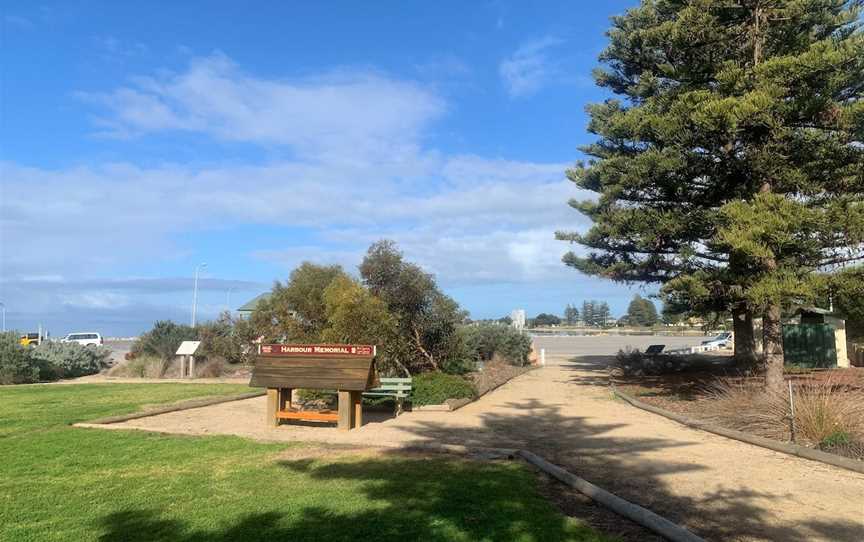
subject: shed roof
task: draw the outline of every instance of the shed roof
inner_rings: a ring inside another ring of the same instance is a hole
[[[236,310],[239,312],[253,312],[257,309],[259,304],[264,301],[268,300],[271,296],[271,292],[266,292],[257,296],[243,305]]]

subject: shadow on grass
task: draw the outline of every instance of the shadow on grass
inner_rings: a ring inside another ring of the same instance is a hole
[[[357,505],[296,507],[287,502],[261,502],[259,513],[248,513],[220,528],[202,528],[190,522],[163,518],[160,511],[143,509],[113,513],[101,519],[102,540],[106,542],[140,542],[156,540],[187,542],[295,541],[416,540],[443,542],[458,540],[519,541],[600,541],[593,531],[559,514],[541,497],[535,494],[530,473],[495,463],[481,464],[465,461],[396,456],[352,461],[323,462],[307,459],[279,462],[284,469],[314,482],[340,481],[339,487],[358,488],[363,500]],[[333,494],[331,500],[338,503],[341,498],[351,499],[347,489],[345,495]],[[285,487],[285,492],[302,491],[306,489]],[[412,468],[419,476],[411,476]]]

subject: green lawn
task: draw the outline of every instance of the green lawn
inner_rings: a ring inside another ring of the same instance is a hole
[[[108,415],[134,411],[146,406],[196,397],[248,391],[245,386],[182,384],[61,385],[0,387],[0,540],[148,541],[173,539],[186,542],[263,540],[316,541],[367,539],[372,540],[490,541],[609,540],[561,514],[536,493],[534,475],[516,463],[477,463],[445,458],[430,459],[380,456],[321,460],[286,460],[286,444],[265,444],[233,437],[180,437],[141,432],[75,428],[68,424]]]

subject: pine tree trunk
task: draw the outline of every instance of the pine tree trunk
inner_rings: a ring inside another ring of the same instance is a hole
[[[756,360],[756,346],[752,312],[744,306],[740,306],[733,309],[732,313],[733,317],[734,356],[737,365],[742,366],[748,366],[753,365]]]
[[[782,391],[784,376],[783,378],[784,360],[782,338],[781,312],[779,304],[771,303],[766,307],[763,317],[763,350],[765,370],[765,385],[768,390]]]

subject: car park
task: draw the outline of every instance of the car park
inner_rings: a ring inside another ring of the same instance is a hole
[[[93,332],[79,332],[75,333],[71,333],[66,336],[60,341],[66,343],[77,343],[86,346],[91,345],[100,346],[104,344],[101,334]]]

